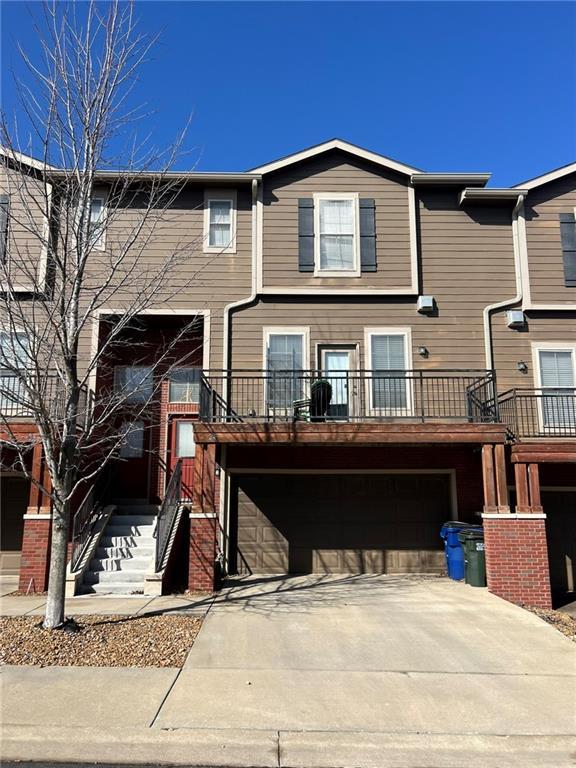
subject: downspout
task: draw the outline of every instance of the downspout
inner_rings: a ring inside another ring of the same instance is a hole
[[[491,332],[491,317],[492,313],[498,310],[510,307],[522,301],[523,296],[522,289],[522,277],[519,240],[517,227],[518,213],[524,201],[524,195],[519,195],[512,213],[512,225],[513,241],[514,259],[516,283],[517,292],[514,298],[505,300],[486,306],[483,311],[486,368],[491,371],[494,367],[494,363],[493,346]]]

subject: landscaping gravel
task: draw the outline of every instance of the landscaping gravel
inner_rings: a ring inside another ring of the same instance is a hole
[[[93,616],[77,617],[78,631],[46,630],[41,627],[41,620],[37,617],[0,618],[0,664],[48,666],[175,667],[182,666],[202,624],[202,618],[181,615],[133,616]]]
[[[576,619],[560,611],[549,609],[529,608],[529,610],[551,625],[574,642],[576,642]]]

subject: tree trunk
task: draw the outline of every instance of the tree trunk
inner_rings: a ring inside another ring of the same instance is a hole
[[[53,516],[47,601],[43,626],[48,629],[54,629],[63,624],[65,616],[65,586],[68,545],[68,536],[69,502],[65,502],[61,510],[55,511]]]

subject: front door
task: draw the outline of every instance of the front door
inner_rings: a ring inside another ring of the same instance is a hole
[[[151,433],[152,429],[150,423],[142,419],[125,419],[120,425],[122,437],[119,452],[119,460],[114,464],[113,483],[113,497],[121,499],[138,499],[149,500],[150,494]]]
[[[171,428],[170,451],[170,470],[172,471],[177,464],[178,460],[182,460],[182,500],[192,500],[193,474],[195,449],[194,430],[194,420],[187,418],[173,418],[170,423]]]
[[[322,377],[328,380],[332,389],[330,404],[327,414],[329,418],[346,420],[354,415],[353,401],[355,388],[355,364],[356,352],[355,347],[349,346],[345,347],[327,346],[320,349],[320,364]]]

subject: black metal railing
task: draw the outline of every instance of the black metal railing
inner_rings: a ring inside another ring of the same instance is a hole
[[[369,370],[334,372],[323,372],[315,370],[290,371],[234,370],[205,372],[201,381],[199,415],[203,422],[281,422],[302,420],[312,422],[386,420],[495,422],[499,419],[494,371],[480,370]]]
[[[108,489],[110,484],[111,472],[110,466],[106,465],[100,472],[84,497],[73,519],[72,534],[71,566],[73,571],[77,569],[84,555],[86,549],[91,539],[97,522],[104,508]]]
[[[182,461],[180,458],[175,466],[167,485],[165,495],[158,514],[157,523],[155,532],[156,542],[155,565],[155,571],[159,572],[163,563],[176,517],[181,504],[182,488]]]
[[[509,389],[498,396],[498,404],[501,420],[507,427],[513,437],[520,439],[542,437],[556,438],[569,437],[576,438],[576,388],[558,388],[553,390],[543,389],[523,389]]]
[[[53,419],[60,420],[64,419],[66,412],[66,397],[62,379],[56,374],[49,373],[38,378],[32,373],[19,375],[0,369],[0,412],[4,418],[9,419],[21,418],[34,419],[44,410],[48,412]],[[87,387],[81,387],[78,405],[79,421],[80,425],[84,424],[88,406]]]

